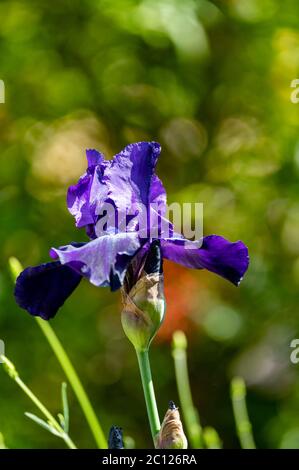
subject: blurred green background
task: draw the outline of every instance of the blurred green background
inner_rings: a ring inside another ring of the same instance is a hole
[[[87,239],[75,227],[65,203],[66,190],[85,170],[85,147],[96,147],[110,157],[128,143],[146,139],[160,141],[163,151],[157,168],[168,192],[169,202],[204,202],[204,232],[220,234],[232,240],[242,239],[249,247],[251,262],[249,271],[239,289],[210,273],[189,271],[169,263],[166,267],[167,321],[151,350],[152,365],[159,408],[163,416],[169,400],[178,401],[170,345],[171,333],[178,327],[185,331],[189,341],[189,368],[194,399],[203,424],[215,426],[227,448],[238,447],[229,395],[229,380],[235,374],[243,375],[248,386],[248,407],[258,447],[299,447],[299,367],[290,363],[290,341],[299,335],[298,295],[299,277],[299,106],[291,102],[291,81],[299,76],[299,4],[297,0],[226,0],[213,2],[202,0],[63,0],[55,3],[44,0],[2,1],[0,5],[0,77],[6,85],[6,101],[0,108],[0,336],[5,341],[7,354],[15,363],[23,378],[54,413],[60,411],[60,385],[65,376],[32,317],[15,305],[7,263],[9,256],[17,256],[25,266],[47,261],[49,247]],[[120,323],[120,295],[82,283],[51,323],[72,359],[89,394],[106,433],[113,423],[120,426],[135,439],[137,447],[152,446],[134,350],[124,337]],[[10,448],[55,448],[64,444],[27,419],[23,411],[37,411],[0,367],[0,430]],[[72,439],[81,447],[94,447],[94,442],[73,393],[69,390]]]

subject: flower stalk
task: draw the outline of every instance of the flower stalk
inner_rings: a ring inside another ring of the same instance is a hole
[[[160,243],[157,239],[151,245],[145,258],[141,259],[139,264],[136,260],[128,268],[122,294],[123,307],[121,318],[123,329],[127,337],[134,347],[137,355],[143,389],[147,411],[152,436],[155,448],[157,444],[157,436],[160,430],[160,420],[155,395],[149,359],[149,350],[151,342],[159,329],[163,321],[165,312],[164,284],[162,260]],[[136,277],[136,272],[139,273]]]
[[[179,397],[184,420],[188,436],[192,447],[195,448],[202,448],[202,429],[201,427],[198,413],[193,403],[190,385],[187,362],[187,339],[185,335],[182,331],[176,331],[173,336],[172,347],[173,345],[172,353],[174,361],[176,379]]]
[[[160,429],[160,420],[155,395],[150,365],[149,358],[149,354],[148,350],[142,351],[136,350],[137,357],[138,361],[142,384],[146,405],[148,417],[150,425],[151,432],[154,444],[156,447],[156,439]]]
[[[7,449],[6,445],[5,444],[3,435],[0,431],[0,450]]]
[[[68,434],[62,427],[48,410],[36,396],[23,381],[20,377],[13,363],[5,356],[1,354],[0,358],[3,363],[4,369],[12,380],[17,384],[28,397],[37,407],[45,417],[47,419],[47,423],[52,433],[58,436],[63,439],[66,445],[71,449],[77,449],[77,448]],[[30,417],[32,415],[28,414],[26,415]]]
[[[206,448],[211,449],[221,449],[222,447],[222,443],[220,438],[217,432],[213,427],[209,426],[208,426],[203,429],[202,434],[202,438]]]
[[[60,341],[52,328],[48,322],[36,316],[36,321],[43,332],[49,343],[65,374],[75,394],[95,440],[99,448],[107,448],[106,439],[104,433],[84,388],[73,366]]]
[[[238,434],[241,446],[244,449],[256,449],[254,438],[252,432],[252,427],[249,418],[246,403],[246,386],[243,378],[239,377],[234,377],[231,382],[231,396],[233,409],[237,432]]]
[[[87,422],[90,428],[92,434],[99,448],[107,448],[107,444],[105,435],[96,415],[89,399],[76,371],[61,343],[53,329],[49,323],[39,317],[35,317],[36,322],[42,331],[53,351],[65,374],[69,382],[80,405]],[[15,281],[23,268],[21,264],[17,258],[11,257],[9,260],[10,271],[14,281]]]

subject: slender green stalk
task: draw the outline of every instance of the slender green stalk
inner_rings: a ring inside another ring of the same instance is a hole
[[[212,427],[208,426],[203,429],[202,434],[202,438],[205,445],[208,449],[220,449],[222,448],[222,444],[218,434],[216,430]]]
[[[187,355],[186,351],[187,347],[187,340],[185,334],[181,331],[176,331],[173,336],[173,348],[172,353],[174,360],[175,372],[178,391],[182,412],[186,426],[188,437],[193,448],[202,448],[202,429],[201,427],[198,413],[193,403],[190,385],[187,362]]]
[[[36,316],[36,320],[48,341],[61,366],[65,373],[81,407],[96,442],[99,448],[107,448],[106,438],[97,418],[89,399],[75,370],[62,345],[51,326],[48,322]]]
[[[3,363],[9,376],[12,378],[28,397],[37,407],[45,417],[50,425],[54,428],[60,436],[65,442],[68,447],[72,449],[76,449],[77,448],[69,436],[62,428],[53,416],[48,410],[41,402],[36,396],[22,380],[19,375],[14,366],[9,359],[5,356],[1,354],[1,360]]]
[[[96,442],[99,448],[107,448],[107,444],[105,436],[101,426],[94,411],[90,401],[74,368],[70,360],[61,343],[50,324],[38,317],[34,317],[49,343],[65,374],[78,400]],[[20,263],[16,258],[12,257],[9,261],[10,270],[14,281],[23,269]]]
[[[254,438],[252,432],[252,428],[251,424],[249,420],[247,408],[246,403],[246,386],[244,380],[240,377],[234,377],[231,382],[231,396],[234,415],[236,426],[237,431],[241,445],[243,449],[256,449]]]
[[[5,444],[3,435],[0,431],[0,450],[4,449],[8,449],[7,448]]]
[[[154,444],[156,447],[156,437],[160,430],[160,421],[155,395],[152,378],[150,364],[149,359],[148,350],[144,351],[136,351],[142,382],[143,389],[147,410],[151,431]]]

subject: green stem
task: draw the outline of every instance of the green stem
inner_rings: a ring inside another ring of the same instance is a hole
[[[106,438],[88,397],[76,372],[61,343],[49,323],[38,317],[35,317],[38,324],[44,334],[69,381],[81,407],[96,442],[99,448],[107,448]],[[14,282],[23,269],[22,266],[17,258],[11,257],[9,260],[9,266]]]
[[[203,429],[202,434],[202,438],[204,442],[206,447],[209,449],[220,449],[222,448],[222,444],[218,434],[216,430],[212,427],[208,426]]]
[[[187,355],[186,351],[187,345],[187,340],[185,334],[180,331],[174,332],[173,341],[173,355],[175,368],[175,372],[178,391],[181,407],[189,439],[193,448],[202,448],[202,430],[197,411],[193,403],[190,385],[187,362]]]
[[[77,448],[69,436],[62,428],[53,416],[48,410],[41,402],[36,396],[22,380],[19,376],[14,366],[5,355],[1,355],[1,359],[5,366],[8,374],[12,378],[28,397],[32,401],[45,417],[47,420],[60,435],[68,447],[72,449],[77,449]]]
[[[148,350],[144,351],[136,351],[142,382],[143,389],[147,410],[151,431],[154,444],[156,447],[156,437],[160,430],[160,420],[156,402],[155,394],[153,384],[149,359]]]
[[[231,396],[234,415],[236,426],[237,431],[241,445],[242,449],[256,449],[255,443],[252,432],[252,427],[249,418],[246,403],[246,386],[244,380],[240,377],[234,377],[231,382]]]
[[[3,435],[0,431],[0,450],[7,449],[6,445],[5,444]]]
[[[107,448],[107,445],[104,433],[99,423],[88,397],[76,372],[61,343],[49,323],[36,316],[37,322],[43,332],[67,377],[81,407],[96,442],[99,448]]]

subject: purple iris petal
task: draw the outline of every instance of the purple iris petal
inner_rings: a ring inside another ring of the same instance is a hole
[[[126,220],[128,215],[134,216],[144,208],[148,208],[149,203],[154,203],[159,207],[159,211],[164,215],[166,208],[166,193],[162,183],[154,172],[160,152],[160,145],[154,142],[140,142],[127,146],[111,160],[104,160],[101,154],[94,150],[89,150],[87,155],[89,167],[86,173],[80,179],[77,185],[71,186],[68,191],[67,203],[70,211],[75,218],[77,227],[86,226],[88,235],[92,238],[102,235],[102,231],[96,232],[91,225],[96,223],[97,219],[102,213],[105,203],[110,203],[117,209],[118,222]]]
[[[149,202],[149,197],[153,175],[161,149],[160,145],[155,142],[138,142],[140,143],[131,144],[126,147],[118,154],[114,158],[111,162],[111,166],[105,173],[104,181],[109,188],[109,192],[110,198],[114,201],[117,208],[130,208],[130,205],[138,202],[147,206]]]
[[[160,145],[154,142],[138,142],[140,143],[131,144],[126,147],[110,161],[110,165],[105,168],[102,179],[102,186],[97,195],[97,213],[100,213],[102,205],[107,201],[113,204],[117,211],[118,227],[120,226],[120,222],[129,220],[131,216],[135,216],[142,211],[147,210],[150,202],[155,202],[159,205],[166,206],[166,194],[162,183],[154,173],[158,158],[161,150]],[[147,213],[142,215],[146,217]]]
[[[190,249],[190,244],[194,244],[195,248],[197,242],[192,242],[188,241],[186,247],[186,240],[182,238],[166,239],[161,241],[163,257],[180,264],[189,268],[206,269],[217,274],[238,285],[242,279],[248,267],[249,263],[248,248],[240,241],[232,243],[222,237],[215,235],[204,237],[201,248]]]
[[[43,264],[35,267],[28,267],[21,273],[17,279],[15,289],[15,297],[19,306],[25,309],[31,314],[35,316],[39,316],[46,320],[54,317],[59,308],[63,305],[65,301],[78,285],[83,277],[68,266],[64,266],[58,261]]]
[[[91,173],[93,168],[98,165],[102,163],[104,159],[104,155],[98,151],[94,149],[87,149],[86,152],[86,156],[88,164],[88,172]]]
[[[89,148],[86,153],[88,164],[88,168],[85,174],[81,177],[76,185],[69,187],[67,195],[67,205],[70,212],[75,218],[77,228],[78,227],[82,227],[89,224],[93,224],[95,221],[95,204],[91,201],[90,196],[94,180],[97,175],[97,167],[104,163],[104,158],[102,154],[95,150]]]
[[[167,198],[166,192],[162,182],[156,174],[152,178],[149,195],[149,202],[152,204],[157,204],[162,215],[165,215],[166,210]]]
[[[58,258],[63,265],[67,265],[89,280],[93,284],[97,286],[110,286],[113,291],[119,288],[123,281],[126,269],[130,261],[139,249],[141,245],[137,233],[132,232],[128,233],[123,233],[104,235],[79,247],[68,245],[58,249],[52,248],[50,252],[51,257]]]

